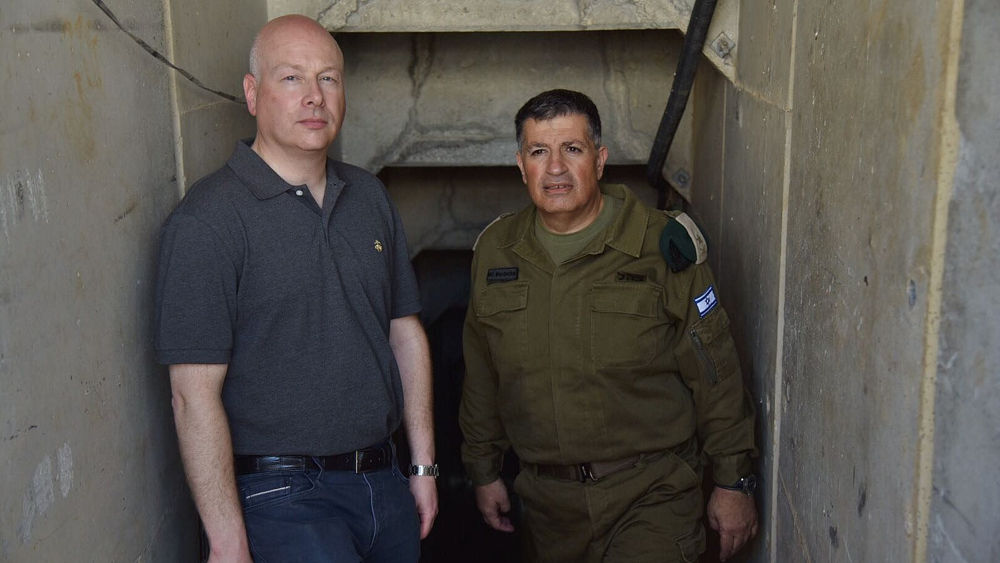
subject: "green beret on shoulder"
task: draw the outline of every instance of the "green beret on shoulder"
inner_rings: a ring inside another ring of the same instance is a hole
[[[671,271],[676,272],[682,271],[693,264],[702,264],[708,257],[708,240],[690,216],[683,212],[667,211],[666,214],[671,218],[661,233],[659,241],[659,248]]]

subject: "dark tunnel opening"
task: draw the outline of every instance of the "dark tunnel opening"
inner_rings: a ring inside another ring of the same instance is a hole
[[[420,289],[423,308],[421,316],[429,341],[434,377],[434,414],[436,455],[441,474],[438,480],[439,508],[438,516],[430,535],[422,541],[420,562],[425,563],[454,563],[474,561],[478,563],[507,563],[519,561],[519,535],[495,531],[487,526],[476,507],[473,486],[465,474],[460,452],[462,437],[458,421],[458,412],[465,369],[462,351],[462,329],[469,296],[469,273],[472,257],[472,250],[426,250],[414,257],[413,264]],[[511,452],[505,459],[502,475],[510,491],[518,466],[516,456]],[[409,466],[405,437],[397,437],[401,466]],[[512,518],[518,526],[517,499],[512,492]]]

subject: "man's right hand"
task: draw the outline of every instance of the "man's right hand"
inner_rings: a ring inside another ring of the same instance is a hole
[[[227,364],[174,364],[169,367],[175,423],[181,455],[190,488],[203,523],[210,546],[209,562],[214,563],[243,563],[252,562],[233,466],[233,449],[227,418],[221,398],[221,393],[228,368]]]
[[[242,538],[234,538],[235,545],[220,546],[217,550],[216,545],[212,545],[209,554],[208,563],[253,563],[246,539],[245,533]]]
[[[510,519],[507,515],[511,507],[506,487],[500,478],[495,481],[475,488],[476,502],[478,508],[482,514],[485,521],[493,529],[504,532],[514,532],[514,527]]]

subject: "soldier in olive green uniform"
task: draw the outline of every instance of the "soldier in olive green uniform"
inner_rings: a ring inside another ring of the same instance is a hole
[[[711,461],[716,486],[708,504],[709,523],[720,532],[721,557],[725,560],[757,532],[756,512],[752,497],[753,411],[746,395],[726,315],[707,265],[683,260],[699,235],[685,215],[677,219],[642,204],[626,186],[598,185],[608,153],[600,143],[600,119],[590,99],[577,92],[556,90],[542,93],[525,104],[516,118],[519,148],[517,160],[534,205],[493,222],[479,237],[473,262],[471,300],[465,324],[464,345],[467,370],[460,416],[464,436],[463,457],[486,522],[498,530],[512,531],[507,490],[499,476],[503,453],[511,446],[523,463],[514,488],[522,499],[528,559],[558,562],[597,561],[694,561],[704,549],[701,457]],[[691,261],[703,261],[703,249]]]

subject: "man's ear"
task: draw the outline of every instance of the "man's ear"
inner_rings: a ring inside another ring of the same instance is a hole
[[[523,162],[522,161],[520,152],[519,151],[515,153],[516,157],[516,161],[517,165],[521,172],[522,178],[523,183],[527,184],[527,179],[524,170]]]
[[[256,104],[257,86],[255,77],[249,73],[244,76],[243,83],[243,87],[246,101],[249,113],[256,118]]]
[[[602,145],[598,148],[597,167],[596,166],[597,178],[598,180],[602,178],[605,164],[608,157],[608,152],[607,147]]]

